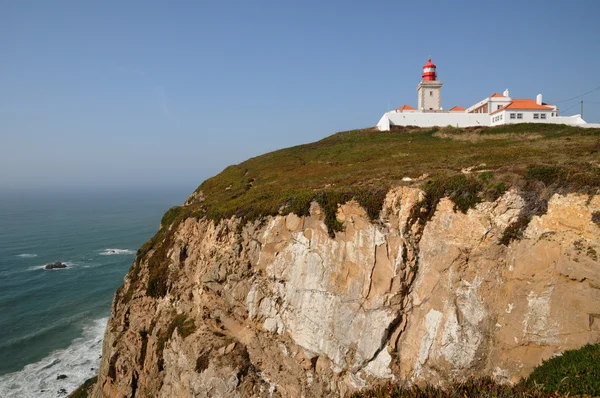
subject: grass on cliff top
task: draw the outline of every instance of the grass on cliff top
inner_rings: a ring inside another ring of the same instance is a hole
[[[558,184],[570,190],[586,190],[600,188],[600,129],[589,129],[549,124],[518,124],[495,127],[461,129],[448,127],[439,129],[405,128],[390,132],[380,132],[372,128],[338,133],[317,142],[271,152],[228,167],[219,174],[203,182],[198,189],[204,194],[204,201],[195,203],[185,210],[188,214],[207,216],[215,220],[236,216],[252,220],[262,216],[289,212],[306,213],[311,199],[323,202],[359,196],[370,214],[377,214],[382,201],[371,197],[371,193],[386,192],[390,187],[408,183],[401,181],[403,177],[416,178],[426,173],[432,176],[452,176],[471,166],[474,171],[488,169],[492,177],[487,185],[503,183],[505,188],[535,179],[547,185]]]

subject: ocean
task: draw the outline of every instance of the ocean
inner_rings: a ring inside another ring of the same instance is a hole
[[[64,397],[87,379],[97,374],[102,348],[102,340],[115,290],[120,286],[135,257],[136,250],[158,230],[162,214],[172,206],[182,204],[194,187],[155,190],[126,188],[89,190],[0,192],[0,397]],[[44,270],[45,264],[60,261],[68,265],[65,269]]]

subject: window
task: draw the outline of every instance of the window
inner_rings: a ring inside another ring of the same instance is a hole
[[[546,119],[546,115],[547,116],[545,113],[541,113],[543,114],[540,114],[540,118],[542,119]]]
[[[539,119],[539,114],[538,113],[534,113],[533,116],[534,119]]]
[[[514,113],[510,113],[510,119],[515,119],[516,118],[516,114]]]
[[[523,119],[523,114],[521,113],[517,113],[517,119]]]
[[[430,91],[429,94],[431,96],[433,96],[433,91]]]
[[[503,105],[497,105],[497,110],[499,110],[502,106]]]

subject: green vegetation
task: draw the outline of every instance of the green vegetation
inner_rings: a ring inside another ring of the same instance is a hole
[[[530,376],[520,384],[527,387],[534,387],[539,386],[544,392],[555,392],[572,395],[579,394],[586,394],[594,396],[600,396],[600,344],[593,345],[589,344],[580,349],[566,351],[561,355],[553,358],[544,362],[533,371]]]
[[[588,247],[586,253],[588,256],[589,257],[595,261],[597,261],[598,257],[597,253],[595,249],[591,247]]]
[[[463,174],[456,174],[451,176],[445,175],[439,175],[429,180],[421,186],[425,194],[424,199],[413,208],[413,213],[411,217],[414,221],[418,221],[423,224],[432,218],[435,210],[439,202],[443,197],[447,197],[454,202],[454,209],[466,213],[468,209],[473,207],[482,200],[483,192],[486,185],[477,179]],[[484,181],[490,181],[493,175],[491,173],[486,175]],[[493,190],[493,195],[497,196],[497,191]]]
[[[596,211],[592,213],[592,221],[596,224],[600,226],[600,212],[598,211]]]
[[[329,233],[333,238],[336,231],[342,231],[342,224],[337,220],[336,216],[339,204],[342,204],[354,199],[366,210],[369,217],[373,222],[377,219],[382,208],[386,193],[384,190],[371,190],[357,189],[353,191],[340,192],[340,191],[321,192],[311,197],[306,195],[300,205],[289,210],[298,215],[308,215],[308,209],[312,200],[316,201],[326,214],[325,224],[328,228]]]
[[[163,356],[164,347],[171,338],[176,328],[180,336],[184,339],[196,331],[196,327],[193,319],[189,319],[185,314],[179,314],[174,317],[167,328],[159,335],[157,343],[157,353],[159,370],[162,370]]]
[[[202,354],[197,358],[196,363],[195,370],[198,374],[202,372],[208,368],[210,363],[210,351],[209,351]]]
[[[525,388],[521,386],[512,386],[495,383],[491,378],[482,378],[476,379],[472,378],[463,383],[454,383],[446,388],[441,388],[428,385],[424,386],[402,387],[398,385],[390,384],[362,392],[353,394],[351,398],[474,398],[478,397],[493,398],[540,398],[561,397],[557,394],[551,394],[538,390]]]
[[[600,130],[571,127],[562,125],[521,124],[508,126],[460,129],[456,128],[428,129],[406,128],[384,133],[371,129],[356,130],[335,134],[320,141],[272,152],[226,168],[222,173],[205,181],[198,189],[203,192],[205,199],[192,205],[174,209],[164,217],[168,220],[182,216],[171,214],[185,211],[188,216],[205,216],[215,220],[237,216],[251,222],[261,216],[290,213],[307,214],[311,200],[317,200],[325,209],[330,234],[341,227],[335,223],[336,205],[352,198],[367,204],[370,216],[375,219],[383,201],[382,193],[393,186],[404,184],[402,177],[415,178],[427,173],[432,176],[424,185],[424,189],[434,196],[426,204],[428,209],[436,203],[440,194],[450,195],[458,210],[465,211],[483,199],[495,199],[511,186],[534,187],[536,183],[555,189],[566,189],[586,192],[600,188],[600,168],[589,166],[597,161],[600,148]],[[460,172],[464,168],[473,168],[468,177]]]
[[[196,329],[193,319],[188,319],[184,313],[179,315],[175,316],[164,333],[162,333],[158,340],[158,344],[157,345],[159,350],[162,351],[166,343],[171,337],[176,328],[181,337],[184,338],[188,336],[193,333]]]
[[[490,378],[472,378],[462,383],[454,383],[445,388],[429,386],[420,386],[404,387],[398,384],[389,384],[353,394],[351,398],[449,398],[480,397],[515,398],[535,398],[566,397],[583,394],[594,396],[600,396],[600,344],[587,345],[580,349],[576,350],[565,351],[562,355],[544,362],[533,371],[531,375],[516,385],[498,384]]]
[[[529,214],[525,216],[519,216],[517,220],[508,226],[504,231],[502,236],[498,242],[503,245],[508,246],[510,242],[514,240],[518,240],[522,237],[523,233],[532,218]]]

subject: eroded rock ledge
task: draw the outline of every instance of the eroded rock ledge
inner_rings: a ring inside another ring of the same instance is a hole
[[[512,190],[493,203],[482,203],[465,214],[453,210],[453,202],[443,198],[432,220],[422,225],[412,216],[423,193],[416,188],[398,187],[388,192],[379,223],[372,224],[363,209],[353,201],[339,207],[338,218],[345,228],[331,239],[323,222],[325,216],[315,203],[307,217],[292,215],[274,217],[241,227],[236,219],[224,220],[218,224],[205,220],[188,219],[176,226],[168,253],[168,289],[165,298],[146,297],[149,252],[140,262],[139,270],[128,275],[115,300],[104,340],[103,357],[94,396],[222,397],[271,396],[309,397],[338,396],[388,379],[438,383],[474,376],[492,375],[499,381],[517,381],[543,360],[563,351],[600,341],[600,226],[592,219],[600,210],[600,197],[573,194],[551,197],[546,215],[533,217],[522,238],[506,247],[498,243],[505,229],[516,220],[526,202]]]

